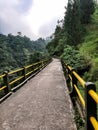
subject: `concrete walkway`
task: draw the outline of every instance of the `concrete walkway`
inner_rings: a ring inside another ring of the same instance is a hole
[[[53,59],[53,60],[49,65],[33,78],[29,81],[21,88],[2,103],[0,105],[0,130],[76,130],[76,128],[73,116],[72,106],[69,95],[68,96],[68,91],[64,77],[61,64],[59,60],[57,59]]]

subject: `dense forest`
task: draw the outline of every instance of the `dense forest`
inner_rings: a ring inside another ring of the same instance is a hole
[[[22,67],[29,64],[33,63],[46,58],[48,55],[46,48],[46,46],[49,41],[49,39],[45,40],[41,38],[39,38],[39,39],[35,41],[31,41],[30,38],[26,37],[27,36],[22,36],[21,32],[18,32],[17,36],[11,35],[13,34],[8,34],[8,36],[6,35],[0,34],[0,73],[3,73],[3,71],[9,71],[17,68]]]
[[[98,6],[96,1],[92,0],[68,0],[67,8],[66,6],[65,9],[65,15],[63,20],[58,20],[56,28],[54,33],[52,37],[53,37],[52,41],[47,45],[47,48],[51,56],[57,56],[61,58],[65,62],[69,64],[76,69],[77,72],[83,77],[85,81],[91,81],[95,83],[98,87]]]

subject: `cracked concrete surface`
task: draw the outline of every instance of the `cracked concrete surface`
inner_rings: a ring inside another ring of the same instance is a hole
[[[66,84],[61,64],[59,60],[57,59],[53,59],[53,60],[49,65],[33,78],[30,80],[21,88],[7,99],[2,103],[0,105],[0,130],[76,130],[76,126],[74,120],[72,106],[70,98],[68,94],[68,90]]]

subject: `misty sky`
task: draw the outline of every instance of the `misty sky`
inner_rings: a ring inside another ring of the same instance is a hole
[[[64,6],[65,7],[67,3],[67,0],[0,0],[0,33],[7,34],[11,33],[15,35],[18,33],[16,32],[22,32],[22,34],[27,36],[34,40],[40,37],[42,37],[44,38],[51,35],[53,33],[57,23],[58,18],[60,21],[64,16],[65,10]]]

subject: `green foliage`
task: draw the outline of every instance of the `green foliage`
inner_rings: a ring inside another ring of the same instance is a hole
[[[26,65],[32,62],[38,61],[44,58],[47,53],[46,46],[46,41],[44,39],[40,38],[36,41],[31,41],[28,37],[24,36],[21,36],[19,31],[19,35],[15,36],[11,34],[8,34],[8,36],[1,34],[0,35],[0,73],[1,73],[6,70],[10,70],[9,71],[16,68],[25,66]]]
[[[77,45],[79,45],[83,40],[84,35],[86,32],[84,26],[85,28],[83,21],[83,20],[86,21],[86,20],[90,21],[91,17],[91,14],[93,14],[95,6],[94,5],[94,4],[93,0],[86,0],[88,1],[82,0],[68,0],[68,4],[66,9],[66,13],[65,14],[63,24],[62,21],[62,20],[58,22],[58,25],[57,25],[54,33],[54,37],[51,42],[47,45],[47,48],[50,54],[53,55],[60,56],[63,52],[65,43],[66,44],[71,45],[77,47]],[[59,24],[61,21],[62,25],[61,27],[61,24]],[[84,18],[85,17],[87,18]]]
[[[52,40],[46,47],[47,48],[49,53],[51,54],[49,55],[55,55],[60,56],[62,54],[63,50],[64,43],[63,45],[64,41],[63,43],[62,32],[62,28],[58,25],[57,24],[54,34],[54,38]]]
[[[67,45],[66,45],[64,49],[64,52],[61,56],[62,60],[64,60],[67,64],[71,64],[69,65],[73,67],[77,70],[82,70],[82,69],[87,67],[89,64],[89,62],[87,65],[87,62],[84,56],[81,55],[78,50],[74,49],[74,47]]]
[[[71,1],[73,0],[68,0],[68,4],[67,6],[65,15],[64,20],[64,27],[63,27],[66,33],[67,39],[67,44],[76,46],[76,45],[80,43],[82,34],[82,26],[80,20],[80,5],[79,0],[75,0]]]
[[[46,59],[50,57],[48,53],[38,52],[40,51],[36,51],[30,55],[29,62],[28,64],[31,64],[37,62],[41,60]]]
[[[91,20],[91,15],[94,13],[95,9],[95,5],[93,0],[68,0],[68,4],[66,8],[66,12],[64,18],[64,20],[61,27],[59,24],[58,24],[56,28],[54,33],[54,37],[52,41],[47,45],[47,48],[49,52],[51,55],[55,55],[60,56],[63,52],[63,47],[61,47],[65,44],[71,45],[77,47],[77,45],[79,45],[83,40],[84,35],[86,32],[84,24],[87,23],[89,23]],[[62,44],[61,42],[62,39]],[[67,40],[64,40],[65,39]]]
[[[80,71],[78,72],[84,74],[84,80],[87,81],[91,81],[97,83],[98,77],[98,5],[95,6],[93,0],[70,0],[68,2],[64,19],[63,26],[58,27],[55,29],[54,38],[47,46],[48,50],[52,56],[53,55],[61,56],[61,57],[65,62],[70,64],[70,65]],[[95,13],[94,11],[95,9]]]
[[[92,17],[92,23],[88,24],[86,27],[87,33],[85,35],[84,40],[81,45],[77,46],[79,47],[80,54],[84,56],[85,56],[85,58],[89,60],[90,63],[91,61],[91,68],[89,72],[88,73],[84,73],[84,77],[83,78],[87,81],[91,81],[95,83],[96,83],[97,87],[98,85],[97,83],[98,79],[98,9],[96,8],[94,15]]]
[[[63,39],[60,39],[56,48],[54,48],[54,55],[59,56],[63,53],[64,47],[64,43]]]
[[[33,49],[41,52],[47,53],[46,47],[47,43],[47,41],[41,38],[37,39],[39,40],[33,41],[32,42]]]
[[[80,0],[81,16],[81,23],[83,24],[87,24],[91,22],[91,15],[94,13],[95,9],[94,0]]]
[[[75,112],[75,121],[77,126],[77,130],[84,130],[85,128],[84,129],[85,125],[85,122],[83,118],[82,119],[78,111],[78,109],[75,105],[75,110],[74,108]]]
[[[91,7],[91,1],[93,0],[90,0],[90,4],[88,1],[88,3],[78,0],[68,0],[68,4],[66,10],[66,11],[62,25],[58,23],[58,25],[57,25],[54,33],[54,37],[51,42],[47,45],[47,48],[49,52],[51,55],[55,55],[59,56],[63,53],[64,47],[62,47],[66,44],[71,45],[77,47],[77,45],[78,45],[82,42],[83,38],[84,35],[86,31],[85,30],[84,25],[82,25],[83,23],[81,21],[83,14],[82,8],[85,8],[86,6]],[[91,10],[88,9],[87,15],[91,16],[91,15],[94,11],[94,7],[92,3],[92,7]]]

